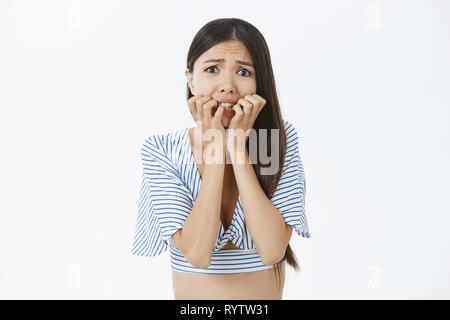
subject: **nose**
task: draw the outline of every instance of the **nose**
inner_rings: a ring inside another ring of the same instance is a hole
[[[231,93],[235,93],[236,91],[235,87],[233,83],[232,75],[227,75],[229,74],[225,75],[224,75],[221,82],[221,93],[225,93],[227,92]]]

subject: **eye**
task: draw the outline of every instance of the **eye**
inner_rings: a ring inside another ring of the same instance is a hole
[[[207,68],[203,71],[206,71],[208,73],[216,73],[214,72],[208,72],[208,70],[212,68],[216,68],[217,70],[217,67],[215,66],[211,66]],[[241,68],[239,71],[243,70],[247,72],[248,74],[248,75],[244,77],[247,77],[251,75],[251,72],[244,68]]]
[[[215,66],[211,66],[206,69],[204,70],[208,73],[212,73],[210,72],[206,71],[212,68],[217,68]]]
[[[251,74],[251,72],[244,68],[243,68],[239,70],[243,70],[247,72],[249,77]]]

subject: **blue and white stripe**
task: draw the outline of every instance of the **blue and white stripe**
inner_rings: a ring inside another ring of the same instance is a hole
[[[214,274],[224,274],[257,271],[272,268],[263,264],[254,243],[244,222],[244,215],[240,195],[238,199],[230,227],[226,231],[224,226],[220,223],[216,242],[212,254],[211,266],[204,269],[191,266],[174,242],[171,237],[176,231],[182,228],[183,224],[193,207],[201,186],[201,179],[191,149],[189,137],[189,127],[163,135],[153,135],[144,142],[142,149],[143,172],[135,233],[133,243],[132,254],[150,257],[159,255],[170,248],[171,266],[174,270],[191,273]],[[299,152],[298,137],[297,131],[291,123],[284,120],[287,139],[287,149],[282,174],[276,190],[270,199],[274,205],[281,213],[286,223],[292,226],[298,235],[310,238],[310,234],[304,209],[305,205],[305,176]],[[240,249],[219,251],[229,241],[233,242]]]

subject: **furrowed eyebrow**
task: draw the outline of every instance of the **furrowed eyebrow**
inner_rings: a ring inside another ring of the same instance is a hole
[[[204,61],[203,64],[209,63],[212,62],[223,62],[226,60],[224,59],[211,59]],[[250,66],[254,68],[254,65],[248,62],[243,61],[239,60],[235,60],[235,62],[240,63],[240,64]]]

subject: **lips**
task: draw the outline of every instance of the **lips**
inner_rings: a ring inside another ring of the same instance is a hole
[[[224,103],[232,103],[234,105],[236,104],[238,100],[234,99],[218,99],[220,100],[215,100],[219,103],[217,104]]]

